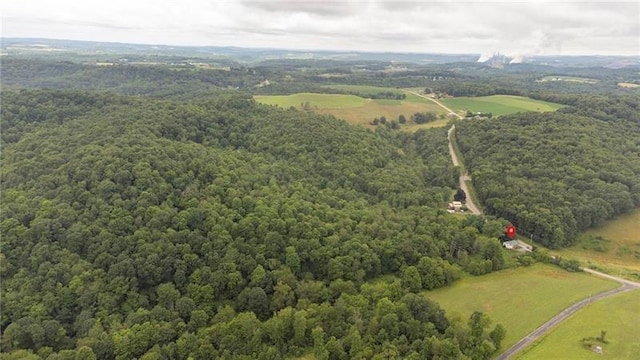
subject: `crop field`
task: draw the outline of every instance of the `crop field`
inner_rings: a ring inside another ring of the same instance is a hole
[[[456,111],[466,111],[487,113],[491,113],[496,116],[528,111],[534,111],[541,112],[554,111],[562,107],[562,105],[554,103],[517,96],[501,95],[492,95],[494,96],[474,97],[469,97],[447,98],[441,100],[444,104]]]
[[[444,126],[448,123],[448,119],[437,120],[426,124],[416,124],[408,120],[415,112],[433,112],[437,114],[445,114],[444,110],[435,104],[426,99],[410,94],[403,100],[373,99],[367,99],[353,95],[334,94],[299,93],[293,95],[259,96],[254,97],[257,102],[281,107],[286,109],[292,106],[302,110],[304,109],[324,114],[331,114],[352,124],[365,126],[373,128],[370,124],[373,119],[385,116],[388,121],[397,120],[402,113],[407,119],[407,124],[401,125],[401,129],[412,131],[423,128]],[[388,91],[403,92],[397,89],[353,86],[351,90],[361,92],[368,91],[373,93]],[[341,90],[348,90],[344,85]]]
[[[640,290],[635,290],[598,301],[581,310],[561,324],[545,337],[524,351],[517,359],[521,360],[530,359],[635,359],[640,353]],[[602,356],[584,347],[581,339],[600,336],[602,330],[606,331],[605,339],[608,343],[604,344],[594,341],[592,342],[602,347],[603,351]]]
[[[640,209],[622,216],[617,219],[610,221],[596,229],[589,230],[579,236],[577,244],[569,248],[556,251],[553,254],[568,258],[573,258],[582,262],[586,265],[593,265],[615,275],[620,275],[635,280],[640,280]]]
[[[475,311],[481,311],[489,315],[493,321],[493,327],[497,322],[502,324],[508,330],[501,348],[506,349],[567,307],[574,303],[591,295],[618,287],[617,283],[601,279],[585,273],[571,273],[554,266],[543,264],[535,264],[529,267],[514,268],[482,276],[462,279],[450,286],[423,293],[426,297],[435,301],[450,315],[458,315],[465,321]]]
[[[594,79],[581,77],[565,76],[546,76],[536,82],[549,82],[553,81],[574,82],[579,83],[594,84],[598,82],[600,80]]]

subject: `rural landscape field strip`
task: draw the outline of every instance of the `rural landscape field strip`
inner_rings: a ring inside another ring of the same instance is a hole
[[[555,250],[551,253],[557,256],[576,259],[589,267],[594,266],[600,270],[633,280],[638,281],[640,276],[640,208],[630,213],[622,215],[614,220],[610,220],[600,227],[588,230],[579,236],[576,244],[568,248]]]
[[[595,275],[620,282],[622,286],[587,298],[580,301],[567,308],[522,339],[498,357],[497,360],[505,360],[509,359],[514,355],[533,343],[545,334],[551,330],[558,324],[579,310],[594,302],[611,296],[640,288],[640,284],[589,269],[583,270]]]
[[[366,86],[335,85],[326,88],[341,91],[349,91],[363,96],[382,93],[394,93],[407,95],[405,99],[366,98],[352,94],[299,93],[288,95],[257,95],[253,97],[257,102],[269,105],[274,105],[286,109],[293,107],[300,110],[311,111],[322,114],[329,114],[355,125],[361,125],[373,128],[372,121],[376,118],[384,118],[388,121],[398,121],[400,115],[404,115],[408,120],[415,113],[429,112],[444,115],[441,105],[421,96],[401,90],[391,88]],[[413,131],[424,128],[441,127],[448,123],[448,119],[444,118],[422,124],[416,124],[410,121],[400,127],[405,130]]]
[[[601,300],[588,306],[572,316],[549,333],[513,357],[520,360],[552,359],[578,359],[582,360],[606,358],[615,359],[635,359],[640,352],[640,301],[640,290],[635,290]],[[600,354],[596,347],[600,345]]]
[[[441,101],[449,107],[459,111],[466,111],[488,113],[492,113],[494,117],[508,114],[527,111],[546,112],[554,111],[562,107],[562,105],[544,101],[517,96],[503,95],[491,95],[493,96],[473,97],[462,97],[446,98]]]
[[[500,351],[506,350],[567,307],[588,297],[594,293],[606,292],[617,287],[617,283],[582,273],[570,273],[551,265],[535,264],[530,266],[504,270],[479,277],[464,278],[445,288],[433,290],[423,293],[426,297],[439,303],[447,313],[465,319],[475,311],[481,311],[489,315],[496,324],[502,324],[506,329],[506,336],[502,343]]]
[[[439,106],[445,110],[449,113],[455,114],[456,118],[462,119],[462,116],[461,116],[444,104],[436,99],[428,97],[419,93],[409,90],[405,90],[410,93],[417,96],[431,101]]]

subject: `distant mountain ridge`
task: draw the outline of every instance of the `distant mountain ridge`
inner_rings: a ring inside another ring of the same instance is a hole
[[[234,47],[226,46],[183,46],[105,42],[36,38],[4,38],[0,40],[3,55],[22,54],[26,52],[59,51],[77,52],[88,54],[133,54],[187,56],[225,58],[247,63],[276,59],[316,59],[350,61],[385,61],[420,64],[437,64],[461,62],[474,62],[478,61],[479,54],[447,54],[429,53],[427,49],[422,53],[378,52],[369,52],[334,50],[255,48]],[[526,57],[523,62],[556,66],[600,66],[616,68],[631,66],[640,66],[640,56],[580,56],[536,55]]]

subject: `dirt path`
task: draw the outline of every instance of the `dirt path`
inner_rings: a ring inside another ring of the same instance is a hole
[[[422,94],[409,90],[405,90],[405,91],[415,95],[429,100],[433,102],[444,109],[449,113],[453,113],[457,117],[462,120],[462,116],[461,116],[449,108],[441,102],[434,98],[426,96]]]
[[[594,270],[583,268],[582,270],[589,273],[612,280],[620,282],[622,286],[587,298],[576,303],[565,309],[508,349],[502,354],[495,359],[498,360],[504,360],[509,359],[515,354],[527,347],[553,328],[555,326],[579,310],[593,302],[621,293],[637,289],[640,289],[640,283],[634,282],[613,276]]]
[[[473,214],[478,215],[482,215],[482,213],[479,209],[473,202],[471,198],[469,189],[465,181],[471,181],[470,175],[466,171],[460,175],[459,182],[460,188],[464,191],[467,196],[465,203],[467,207]],[[426,96],[417,92],[409,90],[404,90],[407,92],[415,95],[429,100],[433,102],[444,109],[449,113],[453,113],[458,119],[462,119],[462,116],[461,116],[436,99],[431,97]],[[455,125],[453,125],[448,131],[449,149],[452,160],[454,166],[460,166],[460,162],[454,150],[452,143],[452,132],[455,128]]]
[[[478,215],[482,215],[482,213],[476,205],[474,204],[470,194],[470,192],[466,182],[472,179],[466,171],[460,175],[459,180],[459,186],[465,193],[467,195],[465,203],[467,207],[473,214]],[[453,125],[448,131],[449,149],[452,160],[454,166],[460,166],[460,162],[454,150],[452,143],[452,133],[455,128],[455,125]]]

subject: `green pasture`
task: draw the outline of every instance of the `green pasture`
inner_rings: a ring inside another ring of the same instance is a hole
[[[329,85],[323,86],[324,88],[333,89],[344,91],[349,91],[356,92],[360,93],[364,95],[368,95],[375,94],[383,92],[392,92],[396,94],[401,94],[405,92],[396,88],[386,87],[382,87],[362,85],[351,85],[337,84],[335,85]]]
[[[491,317],[494,325],[501,322],[508,332],[500,349],[505,350],[567,307],[591,295],[615,288],[619,284],[584,273],[570,273],[555,266],[543,264],[535,264],[529,267],[513,268],[478,277],[470,277],[457,281],[453,285],[423,293],[426,297],[439,303],[449,315],[458,316],[466,320],[475,311],[482,311]]]
[[[630,292],[616,295],[594,303],[576,313],[564,322],[560,324],[549,334],[528,348],[516,358],[521,360],[534,359],[637,359],[640,352],[640,289]],[[603,354],[598,354],[582,345],[582,338],[600,337],[601,329],[606,331],[605,339],[608,343],[604,344],[594,341],[593,343],[602,347]]]
[[[576,259],[588,266],[592,265],[614,275],[620,275],[635,280],[640,280],[640,208],[630,213],[621,216],[604,224],[603,226],[589,230],[579,236],[576,245],[569,248],[555,251],[552,253],[563,257]]]
[[[284,108],[294,107],[301,110],[306,110],[324,114],[331,114],[352,124],[361,125],[373,128],[370,124],[373,119],[385,116],[387,121],[398,120],[399,115],[405,115],[407,123],[401,126],[401,130],[412,131],[422,128],[446,126],[448,119],[437,120],[430,123],[417,125],[409,120],[412,114],[419,112],[433,112],[437,114],[445,114],[444,110],[434,103],[427,100],[411,94],[407,94],[407,98],[403,100],[375,99],[367,99],[353,95],[334,94],[299,93],[290,95],[262,96],[254,96],[256,101],[265,104],[278,106]],[[387,88],[365,87],[351,87],[355,89],[365,90],[375,88],[375,92],[386,91]],[[402,91],[389,88],[398,92]],[[342,89],[346,89],[345,84]]]
[[[456,111],[460,111],[464,112],[468,110],[472,112],[492,113],[494,116],[498,116],[520,112],[531,111],[543,112],[554,111],[562,107],[562,105],[554,103],[517,96],[503,95],[491,95],[493,96],[475,97],[468,97],[446,98],[440,100],[446,105]]]
[[[548,82],[557,81],[572,82],[581,83],[594,84],[598,82],[600,80],[594,79],[581,77],[565,76],[546,76],[541,79],[536,81],[541,82]]]
[[[363,106],[367,104],[368,100],[354,95],[334,94],[300,93],[289,95],[261,96],[254,96],[255,100],[258,102],[270,105],[274,105],[285,108],[293,107],[302,108],[307,101],[311,109],[338,109]]]

